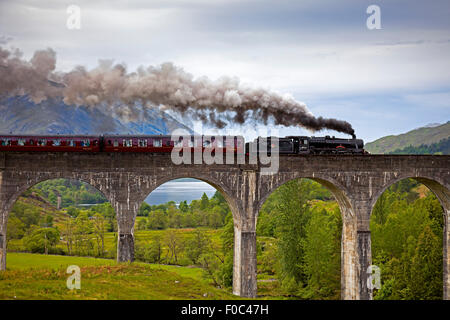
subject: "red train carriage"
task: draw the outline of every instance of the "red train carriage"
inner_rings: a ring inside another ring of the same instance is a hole
[[[173,148],[174,143],[171,139],[171,136],[154,135],[130,136],[109,135],[103,137],[103,151],[108,152],[170,152]]]
[[[243,136],[191,136],[190,139],[184,139],[188,137],[180,137],[178,141],[175,142],[175,146],[186,150],[186,148],[191,148],[191,152],[201,151],[214,153],[215,152],[220,152],[224,153],[228,151],[229,152],[243,152],[245,143]]]
[[[35,151],[58,152],[100,152],[101,143],[100,136],[83,136],[61,135],[53,136],[31,135],[0,135],[0,151]]]
[[[191,148],[191,152],[195,152],[199,151],[201,146],[201,151],[224,152],[227,150],[234,152],[243,152],[245,143],[244,142],[244,138],[241,136],[233,137],[235,136],[192,136],[188,139],[183,139],[187,137],[180,137],[177,141],[173,141],[171,136],[165,135],[145,135],[140,136],[103,136],[103,147],[102,151],[109,152],[141,152],[158,153],[171,152],[175,146],[177,147],[181,147],[185,150],[187,148]]]
[[[137,152],[160,153],[167,153],[172,151],[174,146],[181,147],[185,150],[189,147],[191,152],[223,152],[243,153],[245,144],[243,136],[200,136],[180,137],[178,141],[173,141],[171,136],[167,135],[147,135],[137,136],[123,135],[93,136],[79,136],[63,135],[53,136],[31,135],[0,135],[0,151],[36,151],[59,152]]]

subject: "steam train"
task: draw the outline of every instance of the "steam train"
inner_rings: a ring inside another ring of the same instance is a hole
[[[41,151],[52,152],[137,152],[160,153],[169,153],[176,147],[185,150],[191,148],[192,153],[202,151],[244,153],[268,153],[277,152],[282,155],[297,154],[365,154],[363,139],[348,139],[338,138],[327,136],[323,137],[289,136],[283,138],[267,137],[258,137],[252,142],[245,143],[243,136],[208,136],[194,135],[187,139],[180,138],[174,141],[170,135],[141,135],[137,136],[125,135],[103,135],[99,136],[85,135],[53,135],[49,136],[39,135],[13,135],[0,135],[0,152],[9,151],[26,151],[37,152]],[[278,139],[278,146],[275,140]]]
[[[367,154],[368,152],[364,150],[364,143],[362,139],[357,139],[354,137],[350,139],[339,138],[327,136],[323,137],[293,136],[289,136],[282,138],[278,138],[278,145],[273,141],[275,137],[258,137],[252,142],[246,144],[246,153],[254,152],[258,153],[262,152],[270,154],[272,151],[276,151],[280,154],[359,154]],[[277,150],[272,150],[276,148]]]

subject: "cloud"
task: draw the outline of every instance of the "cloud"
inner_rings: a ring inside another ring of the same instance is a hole
[[[442,120],[446,120],[450,119],[450,92],[431,92],[429,93],[409,94],[405,96],[405,100],[409,103],[413,104],[416,106],[425,108],[429,110],[432,109],[440,109],[445,113],[447,117],[445,117],[443,113],[444,119]]]
[[[93,68],[99,59],[113,59],[117,62],[124,62],[131,71],[140,65],[159,64],[166,61],[172,61],[197,77],[205,75],[214,80],[224,75],[237,76],[244,82],[253,86],[260,86],[281,93],[292,93],[296,99],[305,102],[315,114],[334,117],[336,109],[332,109],[332,102],[316,109],[314,104],[323,96],[335,99],[336,103],[353,101],[352,105],[361,116],[356,121],[357,133],[366,130],[357,122],[369,124],[371,115],[390,111],[381,102],[385,96],[395,96],[402,105],[414,107],[417,121],[433,122],[427,106],[418,104],[419,97],[404,97],[415,92],[435,92],[450,82],[450,44],[448,35],[450,28],[450,3],[446,0],[438,0],[430,2],[405,0],[379,1],[383,29],[370,31],[366,27],[366,9],[373,1],[354,1],[310,0],[298,1],[276,0],[209,0],[99,1],[77,0],[82,12],[82,30],[72,31],[66,29],[67,8],[73,1],[43,1],[20,0],[12,2],[0,1],[0,31],[14,38],[8,45],[23,49],[28,60],[36,49],[51,47],[58,52],[57,70],[69,70],[80,64]],[[372,123],[371,132],[382,134],[386,131],[384,124]],[[360,100],[360,96],[379,97],[370,103]],[[391,101],[388,105],[392,108],[396,104]],[[436,105],[441,105],[436,96]]]
[[[0,35],[0,45],[4,45],[13,40],[13,38],[9,36],[4,35]]]

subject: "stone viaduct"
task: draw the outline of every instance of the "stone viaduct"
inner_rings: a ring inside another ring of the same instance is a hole
[[[174,165],[169,154],[123,153],[81,153],[9,152],[0,154],[0,270],[6,269],[6,231],[8,214],[19,195],[37,183],[53,178],[68,178],[86,182],[101,191],[114,207],[118,223],[118,261],[132,261],[134,257],[134,223],[139,207],[149,193],[162,184],[176,178],[189,177],[202,180],[212,185],[224,195],[232,211],[235,229],[233,293],[243,297],[255,297],[257,293],[256,226],[258,213],[265,200],[275,189],[290,180],[298,178],[310,178],[322,184],[332,192],[339,204],[343,220],[343,227],[341,247],[341,299],[372,299],[372,293],[367,284],[367,269],[371,264],[371,239],[369,225],[371,212],[379,196],[391,185],[405,178],[415,178],[434,192],[439,199],[444,211],[443,265],[444,299],[450,299],[450,281],[449,277],[450,259],[449,253],[450,233],[450,156],[394,155],[319,155],[280,156],[279,171],[271,175],[262,174],[260,164],[186,164]]]

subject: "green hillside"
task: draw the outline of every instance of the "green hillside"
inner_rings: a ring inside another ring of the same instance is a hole
[[[425,145],[427,144],[423,144],[419,146],[408,146],[404,148],[396,150],[388,154],[425,154],[446,155],[450,155],[450,137],[439,141],[441,142]]]
[[[422,145],[429,145],[440,142],[442,140],[450,137],[450,120],[446,123],[435,127],[424,127],[413,130],[403,134],[387,136],[366,144],[364,148],[373,154],[384,154],[393,152],[399,149],[402,149],[410,146],[414,147],[418,147]]]
[[[114,260],[79,257],[55,256],[24,253],[8,253],[8,269],[0,274],[0,300],[13,300],[17,299],[26,300],[46,299],[69,300],[112,300],[123,299],[152,300],[193,299],[197,300],[232,299],[238,299],[228,290],[218,289],[211,284],[209,280],[204,278],[200,268],[193,268],[169,266],[140,263],[125,264],[116,264]],[[68,290],[66,284],[68,275],[66,270],[69,265],[76,265],[80,267],[81,277],[81,290]]]

